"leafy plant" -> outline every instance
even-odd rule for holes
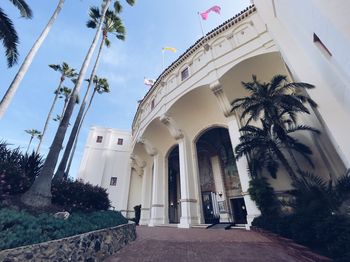
[[[70,217],[66,220],[59,219],[54,217],[50,214],[42,214],[38,216],[34,216],[26,212],[13,210],[3,208],[5,209],[0,209],[0,239],[2,240],[0,243],[0,250],[12,248],[20,246],[38,243],[66,237],[83,233],[104,228],[112,227],[128,223],[127,219],[122,216],[120,212],[112,211],[101,211],[89,213],[72,213]]]
[[[274,192],[273,188],[272,188],[264,177],[256,177],[250,181],[248,191],[252,199],[257,205],[263,215],[270,216],[275,216],[279,214],[280,210],[280,205],[278,200]]]
[[[73,211],[84,211],[107,210],[110,206],[110,201],[108,198],[108,194],[104,188],[98,186],[94,186],[88,183],[84,183],[81,181],[66,180],[68,181],[58,181],[53,184],[52,189],[52,203],[63,207],[70,212]]]
[[[1,142],[0,145],[0,198],[1,198],[7,195],[12,195],[19,194],[25,192],[29,188],[40,171],[42,166],[43,160],[41,156],[37,154],[33,153],[29,155],[27,154],[23,154],[18,148],[14,149],[10,149],[5,142]]]

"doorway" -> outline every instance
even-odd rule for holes
[[[247,222],[247,212],[243,196],[242,198],[238,198],[230,199],[231,205],[233,212],[234,222],[237,224],[246,224]]]
[[[212,224],[219,223],[220,221],[220,217],[216,203],[217,201],[215,197],[215,193],[213,192],[202,192],[203,213],[205,225],[206,224]]]
[[[181,214],[181,204],[179,200],[181,196],[180,187],[180,179],[179,156],[179,149],[177,145],[176,147],[172,149],[169,155],[168,160],[168,209],[169,223],[175,223],[175,224],[179,223]]]

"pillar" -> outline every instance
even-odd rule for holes
[[[152,193],[151,216],[149,226],[154,226],[160,224],[165,224],[164,207],[165,202],[164,191],[164,187],[163,183],[164,177],[164,160],[163,156],[159,153],[157,153],[157,154],[153,156],[153,180]]]
[[[231,111],[231,107],[226,95],[220,82],[215,80],[210,86],[210,88],[217,99],[220,108],[227,120],[229,132],[230,137],[233,151],[237,144],[238,146],[240,134],[239,129],[235,115]],[[254,218],[261,214],[254,201],[250,197],[248,193],[249,183],[250,179],[251,179],[247,170],[248,165],[246,157],[241,157],[236,163],[240,181],[242,190],[242,194],[245,202],[247,214],[247,223],[246,228],[249,229]]]
[[[248,167],[247,158],[244,156],[237,160],[236,164],[238,172],[243,195],[246,207],[247,215],[247,223],[246,228],[249,229],[254,218],[261,214],[255,203],[251,198],[248,192],[249,184],[251,178],[248,172],[247,167]],[[231,142],[233,149],[238,145],[239,141],[240,134],[239,129],[236,118],[232,116],[228,118],[228,125]]]
[[[194,156],[190,139],[184,134],[182,130],[177,127],[175,120],[168,115],[166,113],[160,117],[160,121],[168,128],[169,132],[174,139],[178,141],[179,149],[180,178],[181,197],[180,201],[181,203],[181,213],[180,222],[178,227],[183,228],[190,228],[194,224],[198,224],[198,214],[197,210],[198,204],[198,199],[196,199],[196,190],[194,181],[195,181],[193,169]]]
[[[150,220],[151,201],[152,175],[151,170],[152,172],[151,167],[147,166],[144,169],[142,180],[141,199],[141,212],[140,225],[148,225]]]
[[[191,142],[185,135],[183,138],[179,140],[179,151],[180,173],[181,199],[180,198],[181,206],[181,212],[180,223],[177,227],[186,228],[190,228],[194,224],[198,224],[198,218],[197,213],[198,199],[196,199],[195,193],[196,191],[194,186],[193,157],[193,152]]]

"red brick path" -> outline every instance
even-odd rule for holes
[[[287,261],[309,262],[313,260],[303,258],[298,255],[298,251],[287,247],[276,241],[266,237],[261,233],[236,229],[227,230],[187,229],[183,229],[160,227],[143,227],[137,227],[137,240],[122,249],[114,255],[106,259],[105,262],[115,262],[119,261],[132,262],[146,262],[151,261],[168,262],[175,261],[173,262],[188,261],[192,262],[203,261],[211,261],[215,262],[226,261],[249,261],[253,262],[262,261],[271,262],[276,261],[280,262]]]

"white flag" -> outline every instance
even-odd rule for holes
[[[152,79],[144,78],[144,84],[148,86],[152,86],[155,82],[157,80]]]

